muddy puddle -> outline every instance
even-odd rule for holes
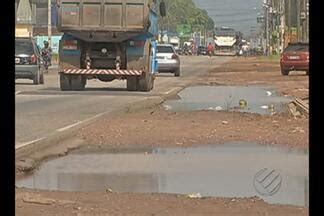
[[[36,171],[31,175],[16,181],[16,186],[37,189],[68,191],[102,191],[111,190],[115,192],[130,192],[147,193],[156,192],[161,193],[198,194],[204,197],[245,197],[258,196],[267,202],[272,203],[290,204],[302,206],[308,206],[308,154],[304,152],[264,145],[249,143],[237,142],[214,146],[180,148],[158,148],[140,152],[126,152],[112,153],[101,151],[82,152],[77,150],[66,156],[46,162]]]
[[[177,111],[194,111],[198,110],[231,111],[247,112],[252,113],[257,113],[265,115],[286,112],[287,110],[287,104],[292,101],[292,98],[278,95],[278,94],[275,90],[268,87],[258,86],[193,86],[185,89],[179,93],[177,99],[166,101],[163,105],[166,110]]]

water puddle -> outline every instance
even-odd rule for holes
[[[73,152],[67,156],[46,162],[39,169],[31,175],[16,181],[16,186],[37,189],[68,191],[104,191],[110,189],[117,192],[141,192],[176,193],[184,194],[199,193],[203,196],[228,197],[245,197],[258,196],[270,203],[290,204],[304,206],[308,206],[308,155],[304,152],[298,152],[283,148],[246,143],[229,143],[223,145],[185,148],[159,148],[146,152],[109,153],[105,152]],[[264,169],[273,170],[280,177],[269,183],[269,178],[262,182],[256,180],[264,178],[258,174]],[[268,184],[270,189],[275,187],[279,190],[268,190],[268,195],[261,192]]]
[[[253,86],[193,86],[185,89],[178,94],[181,99],[166,101],[163,105],[166,110],[177,111],[213,110],[218,111],[222,110],[227,111],[235,111],[264,114],[273,114],[287,111],[287,104],[293,100],[288,97],[280,96],[272,89],[267,87]]]

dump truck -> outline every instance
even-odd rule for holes
[[[75,90],[84,90],[88,79],[97,79],[104,82],[110,82],[116,79],[126,80],[127,91],[149,91],[153,89],[155,76],[158,70],[156,55],[156,51],[158,31],[158,10],[163,18],[165,15],[165,3],[161,0],[160,1],[154,0],[57,0],[57,6],[58,14],[57,27],[59,31],[64,33],[59,43],[59,77],[60,87],[62,91]]]

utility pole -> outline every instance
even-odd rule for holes
[[[302,0],[301,3],[301,19],[302,35],[301,33],[302,37],[302,41],[305,42],[306,40],[306,30],[307,32],[306,25],[306,0]]]
[[[301,18],[300,14],[301,16],[301,11],[300,4],[301,2],[300,1],[296,1],[297,18],[297,41],[300,41],[301,39],[300,33],[301,33],[300,29],[301,25]]]
[[[309,0],[306,0],[306,40],[308,43],[309,39]]]
[[[291,0],[288,0],[288,9],[287,13],[288,23],[288,33],[289,35],[287,43],[288,42],[292,41],[291,40]]]
[[[281,52],[283,52],[285,44],[284,40],[286,39],[284,39],[285,33],[285,0],[280,0],[280,9],[281,25],[280,23],[281,27]]]
[[[48,41],[50,48],[52,44],[51,43],[52,30],[51,21],[51,0],[48,0]]]
[[[265,11],[266,9],[265,13],[266,11],[265,18],[265,19],[266,24],[265,22],[266,27],[265,25],[266,37],[266,56],[270,55],[269,54],[269,9],[268,0],[265,0]]]

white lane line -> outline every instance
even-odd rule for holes
[[[86,122],[87,122],[93,119],[98,118],[98,117],[103,115],[108,112],[111,112],[109,111],[101,113],[100,113],[94,116],[89,118],[82,121],[79,121],[75,123],[64,127],[56,130],[56,131],[61,132],[71,128],[78,125],[83,123]]]
[[[20,148],[34,143],[40,141],[44,139],[46,139],[46,137],[43,137],[32,141],[26,142],[20,144],[15,146],[15,148],[16,150]]]
[[[84,121],[79,121],[75,123],[62,128],[56,130],[56,131],[61,132],[73,127],[83,122]]]

